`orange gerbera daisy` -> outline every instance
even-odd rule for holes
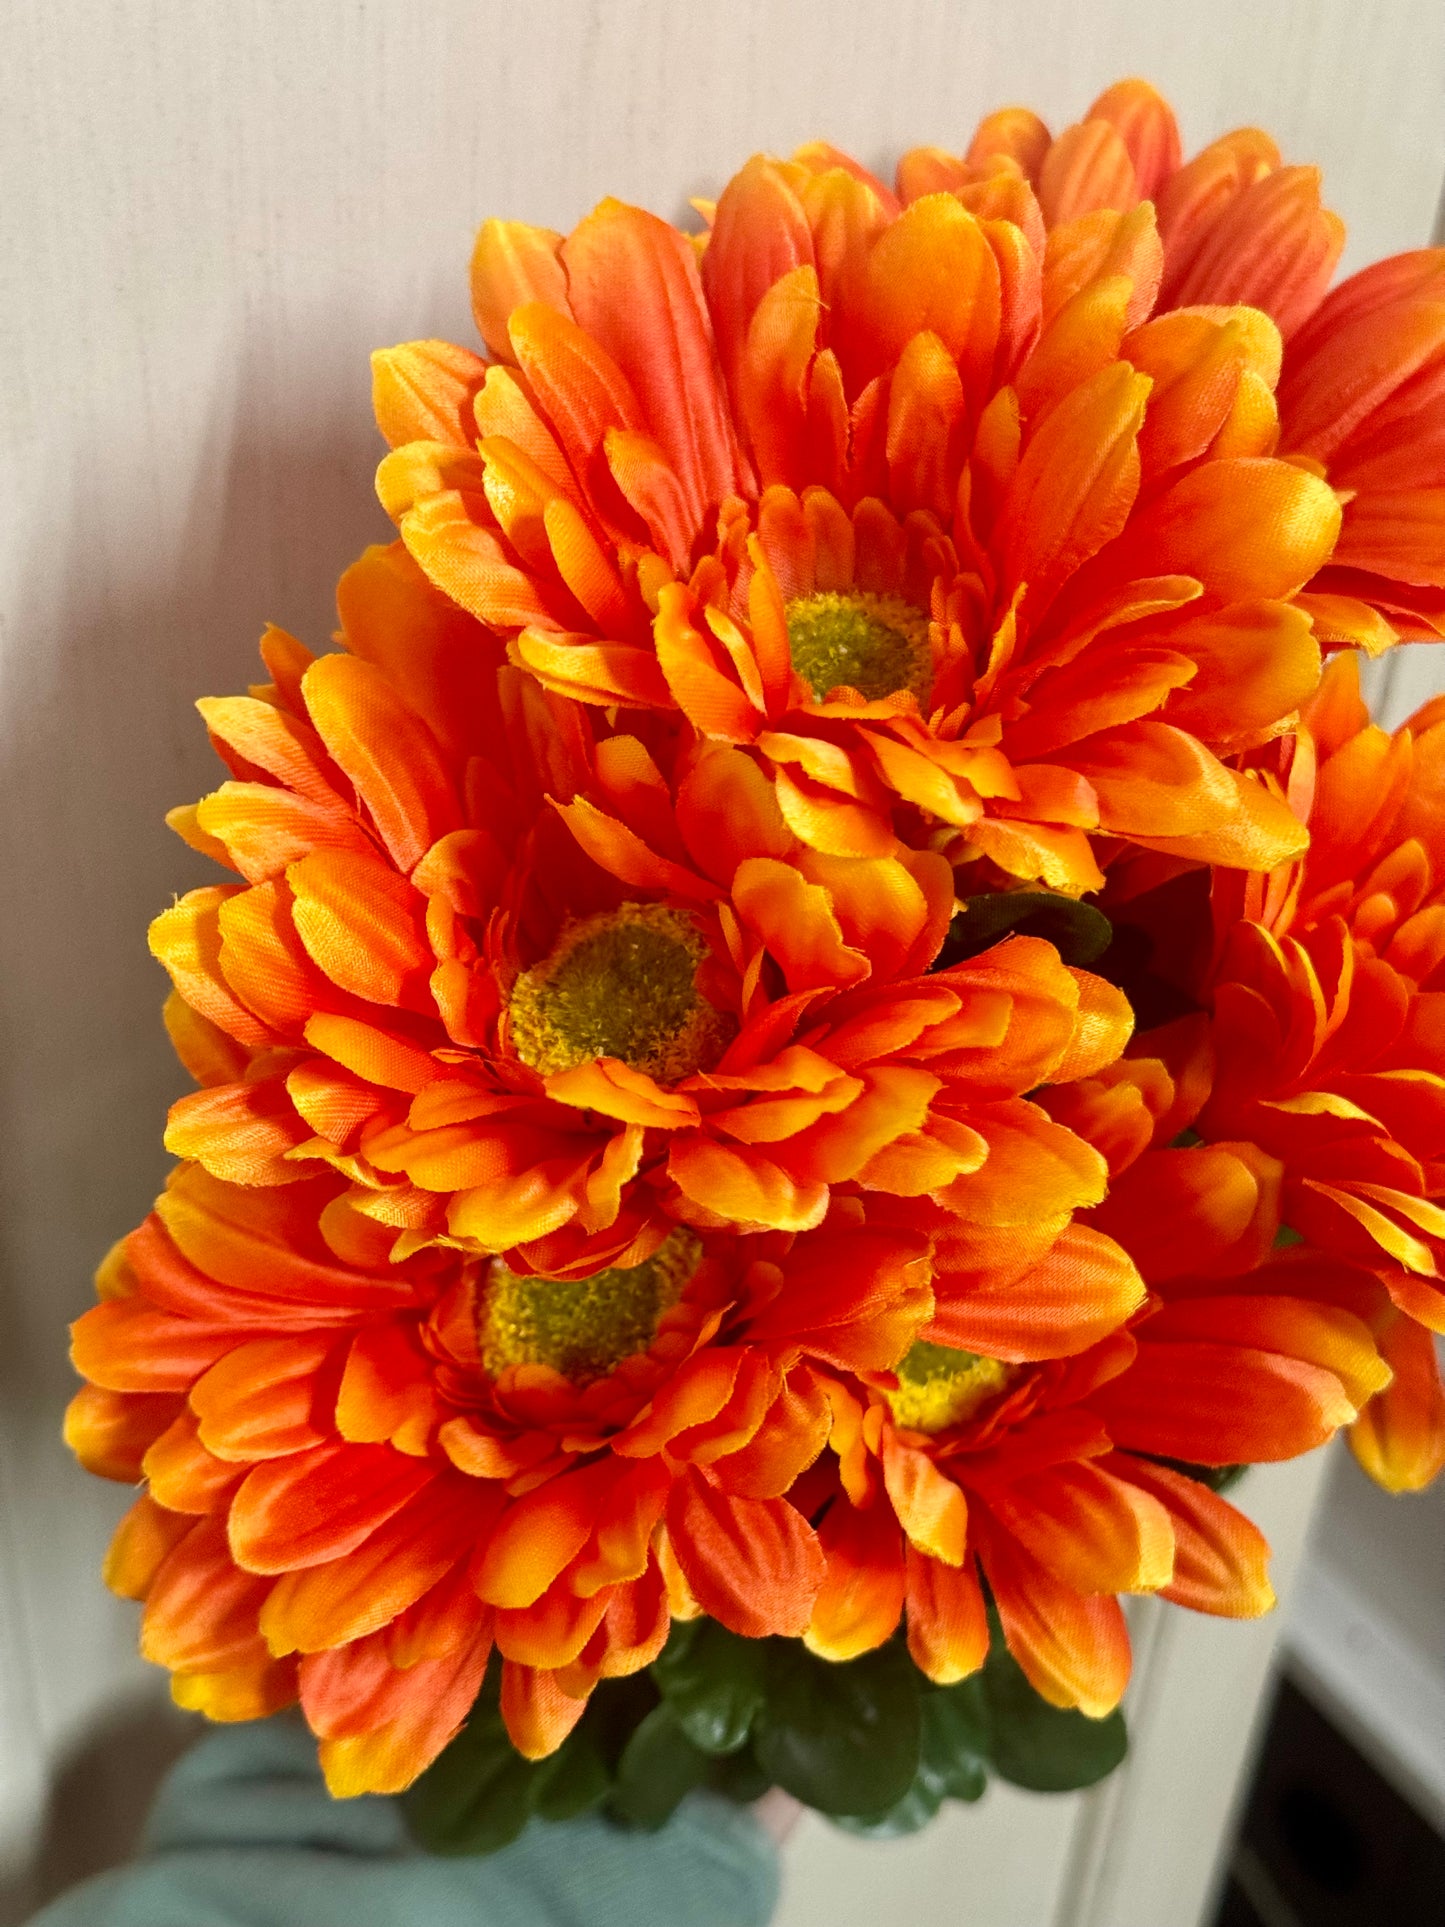
[[[295,644],[268,644],[286,674],[264,696],[206,705],[207,720],[239,777],[181,817],[180,828],[241,871],[246,883],[194,892],[156,921],[151,942],[178,985],[172,1028],[204,1087],[174,1107],[167,1144],[226,1182],[280,1185],[330,1164],[350,1178],[355,1206],[401,1233],[400,1252],[435,1237],[556,1276],[642,1261],[675,1224],[798,1231],[820,1223],[838,1186],[905,1200],[928,1196],[966,1223],[1003,1227],[1027,1211],[1038,1219],[1023,1263],[993,1283],[1027,1303],[1029,1270],[1048,1271],[1054,1325],[1035,1345],[1075,1349],[1129,1313],[1140,1287],[1118,1248],[1080,1236],[1061,1246],[1071,1212],[1102,1196],[1103,1163],[1022,1097],[1040,1084],[1082,1075],[1119,1054],[1130,1020],[1121,995],[1028,937],[930,975],[954,906],[951,872],[940,854],[838,859],[798,842],[757,766],[731,746],[658,738],[665,771],[635,735],[593,737],[586,712],[544,694],[515,668],[472,679],[467,729],[507,760],[491,763],[440,736],[448,651],[485,661],[485,639],[395,551],[375,551],[342,581],[343,653],[300,668]]]
[[[1278,1221],[1279,1170],[1251,1144],[1167,1148],[1197,1100],[1159,1058],[1134,1058],[1048,1096],[1049,1105],[1109,1159],[1111,1196],[1091,1217],[1126,1242],[1152,1292],[1134,1323],[1070,1360],[1020,1367],[977,1352],[921,1342],[834,1434],[842,1492],[819,1526],[830,1565],[807,1638],[838,1659],[880,1643],[906,1611],[910,1649],[920,1667],[943,1684],[980,1665],[989,1639],[978,1574],[988,1582],[1010,1650],[1044,1697],[1100,1715],[1116,1704],[1129,1675],[1128,1639],[1114,1593],[1152,1591],[1202,1611],[1248,1616],[1270,1606],[1263,1541],[1249,1522],[1170,1460],[1206,1466],[1290,1458],[1325,1441],[1389,1381],[1372,1332],[1389,1318],[1383,1291],[1368,1271],[1301,1253],[1267,1262]]]
[[[445,1745],[470,1710],[494,1644],[503,1658],[502,1706],[517,1747],[535,1757],[560,1744],[597,1680],[640,1670],[661,1650],[672,1609],[707,1612],[745,1636],[802,1632],[824,1567],[809,1521],[784,1496],[827,1441],[838,1391],[827,1373],[886,1369],[906,1348],[930,1310],[926,1240],[866,1223],[860,1204],[844,1201],[814,1233],[702,1241],[681,1227],[642,1264],[564,1285],[432,1248],[395,1262],[384,1229],[353,1211],[331,1175],[278,1189],[228,1187],[192,1165],[179,1167],[153,1215],[112,1254],[99,1279],[104,1301],[75,1325],[75,1362],[89,1381],[69,1411],[68,1438],[91,1470],[148,1486],[118,1531],[107,1573],[117,1591],[145,1600],[142,1650],[173,1671],[176,1700],[218,1719],[250,1719],[300,1698],[335,1794],[397,1790]]]
[[[1166,1057],[1178,1077],[1146,1153],[1122,1177],[1113,1150],[1110,1197],[1088,1220],[1124,1244],[1152,1286],[1171,1250],[1218,1249],[1239,1235],[1237,1270],[1261,1262],[1280,1225],[1386,1281],[1395,1309],[1376,1301],[1365,1311],[1397,1376],[1351,1435],[1369,1469],[1396,1490],[1426,1484],[1445,1460],[1445,1398],[1428,1333],[1445,1323],[1439,1279],[1445,1139],[1445,1056],[1440,1041],[1445,909],[1437,900],[1445,859],[1437,796],[1444,735],[1434,702],[1393,736],[1371,725],[1359,695],[1355,657],[1333,661],[1296,737],[1273,747],[1266,758],[1312,835],[1308,856],[1271,874],[1233,878],[1198,871],[1142,890],[1149,862],[1119,865],[1106,900],[1121,932],[1148,940],[1154,973],[1130,986],[1135,1007],[1150,1013],[1129,1064],[1106,1072],[1120,1131],[1138,1131],[1146,1112],[1125,1110],[1135,1061]],[[1045,1097],[1049,1110],[1104,1149],[1084,1085]],[[1210,1142],[1200,1150],[1169,1148],[1186,1127]],[[1196,1012],[1159,1027],[1171,1008]]]
[[[1286,1221],[1315,1240],[1369,1263],[1384,1279],[1402,1316],[1383,1341],[1398,1378],[1351,1437],[1369,1469],[1394,1489],[1425,1485],[1445,1461],[1445,1395],[1428,1332],[1445,1330],[1445,1300],[1439,1280],[1445,1212],[1445,824],[1440,805],[1445,746],[1440,700],[1428,704],[1391,736],[1372,724],[1359,695],[1356,662],[1346,657],[1331,665],[1292,760],[1290,788],[1313,837],[1307,858],[1275,875],[1215,889],[1221,929],[1242,912],[1247,918],[1221,963],[1217,990],[1215,1091],[1198,1128],[1251,1134],[1282,1158],[1292,1186]],[[1261,990],[1290,1029],[1262,1058],[1250,1061],[1258,1040]]]
[[[944,188],[978,208],[1016,202],[1031,189],[1049,236],[1045,260],[1100,246],[1144,202],[1155,204],[1163,261],[1157,306],[1203,315],[1222,305],[1247,305],[1272,316],[1286,344],[1278,391],[1279,455],[1326,478],[1344,501],[1344,523],[1334,555],[1300,600],[1323,643],[1360,645],[1373,653],[1402,637],[1435,639],[1445,628],[1445,249],[1421,249],[1372,265],[1326,294],[1344,239],[1344,223],[1321,204],[1318,168],[1284,165],[1275,142],[1259,128],[1235,129],[1183,164],[1179,132],[1170,106],[1145,81],[1126,80],[1105,91],[1080,121],[1054,139],[1038,116],[1019,108],[986,117],[962,159],[931,149],[914,150],[899,165],[899,188],[904,202]]]
[[[1153,1592],[1199,1610],[1233,1616],[1257,1615],[1272,1604],[1262,1535],[1232,1507],[1168,1461],[1212,1465],[1291,1457],[1323,1443],[1387,1378],[1366,1325],[1349,1310],[1297,1295],[1266,1271],[1248,1279],[1197,1279],[1121,1331],[1071,1360],[1011,1367],[989,1357],[922,1342],[905,1356],[891,1389],[871,1389],[835,1427],[839,1487],[818,1528],[828,1564],[806,1640],[823,1655],[843,1659],[882,1643],[905,1613],[913,1659],[937,1683],[955,1682],[981,1665],[990,1639],[980,1576],[987,1582],[1008,1647],[1039,1694],[1098,1717],[1115,1707],[1129,1678],[1129,1645],[1118,1593]]]
[[[1154,316],[1162,255],[1150,210],[1094,223],[1075,247],[1043,252],[1043,225],[1026,182],[924,194],[907,207],[843,157],[816,147],[787,162],[756,158],[724,190],[704,249],[644,212],[607,201],[568,237],[496,221],[483,228],[472,267],[476,314],[494,363],[438,342],[414,343],[377,357],[377,417],[394,446],[378,484],[411,553],[452,600],[510,639],[511,657],[552,689],[588,703],[678,709],[702,735],[741,746],[768,771],[789,828],[817,851],[854,857],[888,855],[898,839],[1075,894],[1099,887],[1098,834],[1216,863],[1269,867],[1300,847],[1299,827],[1279,800],[1219,759],[1281,726],[1316,683],[1317,647],[1292,598],[1331,556],[1340,523],[1335,495],[1305,468],[1273,459],[1279,331],[1252,308]]]

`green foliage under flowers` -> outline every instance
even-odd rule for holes
[[[1026,934],[1052,942],[1065,962],[1081,968],[1094,964],[1109,947],[1115,934],[1108,918],[1094,905],[1057,893],[1040,890],[991,893],[968,898],[954,919],[935,967],[940,969],[981,953],[1011,934]]]
[[[990,1774],[1035,1791],[1067,1791],[1093,1784],[1118,1766],[1127,1748],[1124,1721],[1117,1712],[1100,1721],[1050,1706],[1033,1691],[996,1632],[984,1669],[957,1685],[937,1688],[919,1673],[900,1640],[847,1663],[818,1660],[795,1640],[743,1640],[709,1619],[677,1624],[654,1666],[631,1679],[601,1682],[576,1728],[556,1754],[538,1764],[523,1760],[512,1748],[499,1712],[495,1669],[465,1728],[404,1798],[410,1827],[421,1844],[435,1853],[488,1854],[516,1839],[531,1818],[556,1821],[599,1809],[618,1824],[646,1829],[660,1827],[688,1793],[701,1786],[748,1803],[776,1785],[852,1833],[885,1839],[918,1830],[949,1800],[976,1801]]]

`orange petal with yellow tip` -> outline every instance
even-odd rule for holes
[[[1160,299],[1168,307],[1188,306],[1201,300],[1258,307],[1272,316],[1286,340],[1308,320],[1324,294],[1345,242],[1344,222],[1320,205],[1320,174],[1314,167],[1280,168],[1244,188],[1223,208],[1192,257],[1178,268],[1167,265]]]
[[[1124,529],[1139,486],[1139,464],[1135,441],[1144,412],[1149,383],[1122,362],[1101,371],[1062,400],[1031,437],[1000,512],[1005,582],[1009,591],[1027,583],[1031,602],[1043,607],[1075,570]]]
[[[1091,1223],[1123,1244],[1151,1284],[1183,1275],[1244,1272],[1266,1260],[1279,1228],[1280,1164],[1250,1144],[1230,1145],[1216,1143],[1184,1149],[1163,1148],[1146,1152],[1092,1216]],[[1189,1240],[1180,1241],[1179,1225],[1190,1224]]]
[[[111,1542],[103,1568],[105,1584],[121,1597],[144,1600],[154,1582],[155,1576],[176,1545],[195,1528],[195,1518],[162,1509],[148,1494],[143,1493],[122,1519]]]
[[[132,1249],[145,1237],[148,1289],[162,1301],[180,1292],[177,1308],[215,1318],[240,1312],[261,1327],[286,1328],[301,1312],[306,1328],[350,1319],[355,1310],[384,1308],[414,1301],[415,1281],[406,1268],[384,1262],[370,1274],[341,1261],[315,1234],[319,1199],[312,1187],[301,1185],[282,1191],[258,1191],[222,1184],[197,1166],[183,1166],[173,1173],[155,1209],[168,1241],[195,1269],[185,1277],[151,1225],[132,1235]]]
[[[1340,529],[1340,505],[1321,480],[1287,463],[1265,459],[1240,459],[1207,464],[1190,472],[1134,517],[1122,542],[1108,557],[1113,572],[1136,574],[1135,562],[1156,574],[1168,571],[1197,577],[1212,594],[1231,601],[1290,595],[1328,560]]]
[[[1090,1463],[1072,1463],[988,1487],[988,1505],[994,1520],[1059,1581],[1081,1593],[1152,1592],[1169,1583],[1174,1568],[1174,1538],[1168,1510],[1158,1499]]]
[[[550,591],[519,566],[501,536],[475,519],[475,503],[452,488],[419,502],[402,516],[401,535],[407,549],[429,580],[462,609],[501,630],[519,629],[535,622],[555,628],[568,599]]]
[[[1181,158],[1180,136],[1175,116],[1167,101],[1148,82],[1132,77],[1116,83],[1100,95],[1089,109],[1086,120],[1109,122],[1121,136],[1132,160],[1139,197],[1152,201],[1163,184],[1179,167]]]
[[[1104,887],[1104,877],[1093,854],[1087,837],[1082,831],[996,819],[986,819],[968,828],[967,845],[997,863],[1001,870],[1021,880],[1037,880],[1051,888],[1076,897]]]
[[[547,689],[575,701],[606,706],[621,704],[629,707],[671,709],[675,702],[653,650],[619,643],[595,643],[583,636],[543,629],[524,629],[511,646],[511,656]]]
[[[468,350],[440,340],[422,340],[372,352],[372,407],[382,436],[393,448],[415,441],[448,441],[470,448],[474,434],[470,402],[484,380],[487,364]]]
[[[1169,696],[1167,721],[1216,745],[1242,738],[1276,723],[1309,699],[1318,685],[1320,656],[1307,609],[1274,601],[1251,600],[1187,619],[1171,632],[1171,645],[1198,665],[1190,683]]]
[[[1078,997],[1072,1033],[1064,1051],[1052,1067],[1052,1080],[1057,1083],[1092,1077],[1116,1061],[1134,1031],[1134,1013],[1124,993],[1106,979],[1086,971],[1070,967],[1070,974],[1077,988]]]
[[[920,1670],[939,1687],[955,1684],[979,1670],[990,1646],[987,1611],[973,1558],[957,1567],[942,1563],[909,1546],[906,1557],[906,1604],[909,1653]]]
[[[397,872],[377,859],[350,853],[328,852],[311,855],[292,865],[286,877],[295,898],[290,917],[310,957],[337,987],[381,1005],[403,1004],[424,999],[424,981],[435,961],[425,934],[421,896]]]
[[[257,1618],[268,1589],[265,1582],[237,1568],[229,1554],[224,1521],[204,1518],[174,1548],[159,1568],[148,1592],[141,1632],[141,1652],[153,1662],[177,1669],[204,1672],[218,1671],[255,1657],[258,1644]]]
[[[386,1626],[422,1599],[454,1569],[501,1502],[478,1501],[474,1484],[451,1481],[438,1480],[351,1554],[302,1571],[284,1573],[270,1588],[260,1613],[260,1628],[273,1654],[310,1653],[344,1646]]]
[[[1119,277],[1130,284],[1123,302],[1124,326],[1137,328],[1152,311],[1162,271],[1162,252],[1152,207],[1146,204],[1124,213],[1105,208],[1081,215],[1054,228],[1048,236],[1043,276],[1043,323],[1048,328],[1068,303],[1092,284],[1101,284]],[[1095,311],[1109,314],[1108,330],[1111,340],[1118,322],[1113,317],[1114,295],[1109,296],[1109,306]],[[1153,373],[1142,361],[1136,363],[1142,372]]]
[[[67,1405],[64,1423],[64,1440],[86,1470],[105,1478],[135,1484],[142,1478],[142,1461],[153,1442],[165,1432],[182,1408],[178,1393],[122,1393],[87,1383]]]
[[[751,318],[737,376],[738,411],[762,484],[783,483],[800,487],[809,479],[806,461],[806,379],[815,354],[822,307],[817,274],[812,264],[802,264],[781,276],[763,295]]]
[[[1076,1707],[1090,1717],[1101,1718],[1117,1706],[1130,1676],[1130,1650],[1126,1626],[1117,1601],[1113,1597],[1085,1596],[1055,1577],[1002,1530],[990,1529],[981,1550],[983,1568],[999,1611],[1006,1643],[1036,1692],[1056,1707]]]
[[[1142,1344],[1136,1365],[1096,1395],[1093,1405],[1117,1444],[1125,1449],[1206,1464],[1271,1461],[1294,1457],[1325,1442],[1359,1410],[1335,1374],[1319,1364],[1234,1343],[1206,1342]]]
[[[200,1440],[196,1420],[191,1412],[184,1410],[147,1450],[141,1470],[156,1501],[176,1511],[199,1514],[224,1511],[244,1473],[233,1465],[213,1455]]]
[[[619,1474],[617,1466],[605,1460],[565,1474],[528,1493],[510,1505],[490,1535],[473,1580],[479,1596],[491,1604],[515,1609],[533,1604],[585,1546],[592,1531],[597,1504]]]
[[[855,1372],[892,1369],[905,1352],[931,1308],[929,1269],[921,1243],[922,1233],[864,1224],[856,1227],[828,1227],[791,1255],[781,1293],[750,1320],[750,1337],[758,1344],[801,1344],[810,1356]]]
[[[399,699],[388,680],[370,664],[340,653],[320,659],[306,674],[302,688],[312,720],[333,759],[353,782],[374,826],[400,870],[409,871],[438,838],[460,827],[461,820],[451,781],[437,745],[424,723]]]
[[[425,521],[442,512],[449,499],[466,507],[487,528],[495,526],[485,490],[488,465],[473,447],[460,448],[451,442],[409,442],[382,459],[375,476],[376,493],[383,509],[399,526],[416,512]]]
[[[376,1324],[362,1329],[351,1343],[336,1400],[336,1426],[342,1437],[357,1443],[391,1443],[397,1450],[419,1457],[426,1454],[433,1433],[445,1414],[432,1382],[432,1364],[411,1327],[399,1324]]]
[[[801,1513],[782,1499],[758,1500],[729,1496],[698,1471],[690,1471],[677,1481],[668,1503],[667,1526],[673,1550],[691,1588],[705,1612],[744,1637],[797,1636],[806,1628],[825,1573],[825,1559],[815,1534]]]
[[[1382,654],[1400,640],[1399,632],[1378,609],[1357,597],[1318,591],[1306,591],[1295,598],[1293,606],[1311,619],[1315,635],[1321,646],[1357,648],[1370,658]]]
[[[883,231],[868,257],[863,302],[874,355],[881,364],[901,354],[908,342],[922,331],[932,333],[977,388],[980,371],[990,371],[1002,316],[999,267],[979,224],[951,194],[934,194],[914,203]],[[980,407],[985,394],[975,391],[968,396],[972,407]]]
[[[511,1663],[558,1669],[572,1667],[600,1626],[611,1597],[610,1588],[580,1599],[562,1578],[529,1608],[499,1610],[495,1617],[494,1628],[498,1651]]]
[[[401,1673],[390,1664],[383,1633],[332,1652],[306,1656],[299,1668],[302,1705],[310,1726],[321,1737],[320,1762],[332,1798],[403,1791],[431,1762],[458,1731],[476,1699],[491,1650],[490,1634],[481,1632],[446,1656],[421,1662]]]
[[[336,776],[320,738],[308,724],[265,701],[248,697],[202,698],[196,704],[214,744],[237,778],[249,778],[261,771],[298,795],[335,812],[340,821],[352,815],[337,787]]]
[[[406,702],[456,768],[492,738],[501,644],[480,629],[473,618],[434,587],[401,540],[370,546],[342,573],[335,592],[346,651],[378,668],[395,690],[405,690]]]
[[[586,1697],[572,1697],[560,1687],[553,1672],[531,1668],[509,1660],[503,1664],[500,1708],[512,1743],[525,1759],[538,1760],[548,1757],[558,1749],[586,1710]]]
[[[994,112],[983,119],[974,134],[965,158],[973,166],[986,166],[1001,156],[1013,161],[1029,179],[1034,179],[1052,140],[1049,129],[1036,113],[1024,107],[1009,107]]]
[[[148,934],[149,949],[170,975],[177,991],[198,1013],[243,1045],[258,1046],[272,1041],[268,1028],[230,990],[220,967],[221,935],[219,908],[238,893],[229,887],[212,886],[190,892],[152,922]]]
[[[195,821],[201,832],[218,847],[222,858],[252,883],[280,876],[288,864],[315,849],[333,848],[366,851],[368,840],[358,824],[338,811],[269,784],[228,782],[200,801],[195,810]]]
[[[558,258],[562,236],[550,230],[519,222],[493,218],[483,222],[475,241],[470,270],[472,304],[478,330],[494,357],[505,362],[513,359],[509,330],[509,321],[517,309],[532,302],[542,302],[564,315],[569,313],[566,274]]]
[[[1268,1575],[1269,1547],[1264,1535],[1239,1511],[1201,1484],[1163,1466],[1116,1452],[1103,1462],[1102,1470],[1154,1497],[1169,1512],[1174,1544],[1173,1575],[1161,1591],[1165,1598],[1192,1609],[1230,1618],[1253,1618],[1271,1610],[1276,1600]]]
[[[672,226],[641,210],[607,199],[571,233],[560,249],[574,315],[626,375],[643,408],[646,424],[679,480],[690,524],[696,531],[708,509],[739,490],[744,475],[724,395],[694,248]]]
[[[1038,172],[1037,193],[1046,221],[1051,227],[1098,209],[1128,210],[1141,198],[1130,150],[1117,127],[1105,119],[1088,119],[1066,129],[1048,148]]]
[[[1071,1224],[1056,1237],[1040,1260],[1014,1277],[991,1280],[986,1269],[983,1283],[964,1290],[953,1286],[946,1256],[935,1281],[935,1312],[921,1334],[931,1342],[1016,1360],[1076,1355],[1120,1327],[1144,1302],[1145,1287],[1128,1255],[1114,1242],[1080,1224]],[[999,1241],[1016,1245],[1016,1233]]]
[[[896,171],[895,186],[901,205],[906,206],[927,194],[939,192],[958,192],[973,179],[973,171],[968,162],[937,147],[924,146],[908,150],[900,158]]]
[[[631,626],[632,609],[615,562],[576,506],[560,494],[547,502],[543,515],[543,525],[553,560],[564,583],[604,634],[614,634]]]
[[[220,1458],[241,1463],[281,1456],[325,1443],[330,1434],[318,1421],[316,1378],[336,1341],[332,1333],[256,1339],[232,1347],[191,1389],[190,1405],[199,1422],[201,1442]]]
[[[761,719],[756,706],[728,669],[721,647],[692,621],[685,592],[680,585],[670,585],[663,591],[654,628],[657,662],[677,705],[706,737],[739,744],[753,740]]]
[[[730,1223],[743,1228],[799,1231],[813,1228],[823,1220],[829,1197],[824,1182],[796,1179],[772,1160],[757,1152],[738,1152],[697,1135],[675,1140],[668,1153],[668,1174],[691,1204],[713,1215],[719,1223]]]
[[[296,1703],[297,1681],[294,1661],[272,1661],[263,1647],[247,1662],[215,1672],[187,1672],[173,1674],[170,1688],[172,1701],[183,1710],[196,1712],[217,1723],[239,1723],[266,1718]]]
[[[883,1450],[884,1485],[896,1517],[913,1547],[953,1567],[962,1565],[967,1547],[968,1505],[962,1490],[938,1469],[929,1453],[885,1435]]]
[[[317,1565],[352,1551],[421,1490],[434,1475],[431,1467],[384,1446],[332,1443],[254,1466],[232,1503],[229,1521],[230,1544],[236,1561],[250,1572],[274,1574]]]
[[[302,1181],[307,1175],[305,1167],[288,1159],[288,1153],[307,1141],[308,1131],[297,1117],[280,1079],[268,1078],[253,1082],[214,1087],[182,1098],[171,1107],[165,1138],[166,1148],[175,1156],[198,1161],[215,1176],[232,1184],[270,1186]]]
[[[901,512],[925,508],[943,517],[951,511],[962,452],[966,400],[956,363],[938,336],[925,330],[912,338],[904,348],[890,382],[886,447],[891,479],[891,499]]]
[[[716,335],[719,359],[736,404],[738,398],[740,366],[752,316],[769,288],[791,270],[810,261],[813,248],[808,224],[786,166],[760,154],[749,160],[728,183],[718,201],[713,226],[702,260],[701,275]]]
[[[1445,1389],[1434,1342],[1429,1331],[1406,1317],[1396,1317],[1379,1338],[1380,1352],[1394,1373],[1391,1383],[1371,1399],[1349,1430],[1350,1448],[1366,1473],[1385,1490],[1396,1493],[1423,1491],[1445,1466]]]
[[[792,866],[770,858],[749,857],[739,865],[732,884],[732,900],[744,925],[766,946],[782,968],[791,991],[859,982],[869,973],[867,956],[846,944],[828,892],[820,885],[807,882]]]
[[[884,1644],[896,1629],[904,1604],[905,1576],[904,1541],[890,1508],[883,1506],[856,1508],[840,1496],[826,1511],[817,1532],[826,1561],[825,1575],[813,1604],[812,1615],[802,1639],[809,1650],[830,1661],[847,1661]]]
[[[816,1462],[828,1439],[832,1424],[832,1409],[824,1381],[804,1367],[791,1372],[752,1439],[717,1463],[719,1481],[729,1491],[746,1498],[767,1499],[784,1497],[801,1475]]]

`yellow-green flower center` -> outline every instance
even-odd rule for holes
[[[848,685],[870,702],[909,689],[923,707],[928,701],[933,676],[928,616],[901,598],[861,592],[822,592],[794,599],[785,608],[792,664],[821,702],[836,687]]]
[[[625,904],[617,910],[578,921],[567,928],[547,958],[517,978],[509,1004],[510,1031],[519,1058],[543,1075],[560,1073],[600,1057],[614,1058],[665,1083],[675,1081],[716,1062],[728,1042],[729,1022],[699,991],[695,976],[708,950],[688,917],[661,905]]]
[[[493,1378],[512,1364],[545,1364],[579,1386],[605,1376],[626,1358],[645,1351],[655,1337],[662,1315],[678,1300],[696,1270],[702,1247],[694,1233],[678,1226],[646,1261],[634,1267],[605,1269],[584,1278],[561,1280],[515,1274],[498,1260],[492,1264],[478,1323],[483,1365]]]
[[[990,1357],[921,1341],[914,1344],[897,1368],[898,1390],[886,1394],[896,1423],[901,1427],[932,1435],[965,1421],[1007,1384],[1013,1372],[1006,1363]]]

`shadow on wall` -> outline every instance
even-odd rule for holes
[[[97,432],[66,496],[64,476],[36,475],[35,487],[55,486],[6,666],[0,870],[7,882],[0,948],[5,1007],[0,1055],[0,1224],[0,1727],[4,1728],[3,1780],[42,1798],[45,1761],[64,1735],[83,1733],[94,1708],[141,1684],[134,1605],[108,1599],[98,1571],[122,1495],[79,1472],[60,1442],[61,1414],[76,1384],[66,1361],[65,1325],[91,1302],[90,1274],[110,1243],[142,1218],[167,1168],[161,1141],[166,1104],[186,1086],[158,1020],[166,982],[146,951],[146,923],[179,892],[222,875],[164,828],[164,810],[210,790],[224,777],[191,705],[200,695],[240,690],[262,673],[255,642],[268,617],[324,649],[335,623],[334,580],[360,548],[389,534],[370,485],[380,446],[369,420],[366,359],[328,330],[293,326],[287,335],[217,357],[210,408],[136,409],[131,443]],[[88,1735],[72,1756],[77,1788],[94,1769],[128,1797],[141,1778],[125,1754],[135,1735],[124,1719]],[[61,1885],[89,1862],[87,1802],[62,1792],[41,1854]]]
[[[0,1927],[21,1927],[31,1913],[74,1885],[128,1859],[134,1851],[157,1788],[170,1767],[198,1737],[203,1724],[198,1717],[180,1712],[160,1693],[129,1695],[99,1717],[74,1748],[62,1754],[55,1766],[43,1818],[37,1828],[33,1854],[20,1882],[0,1886]]]

